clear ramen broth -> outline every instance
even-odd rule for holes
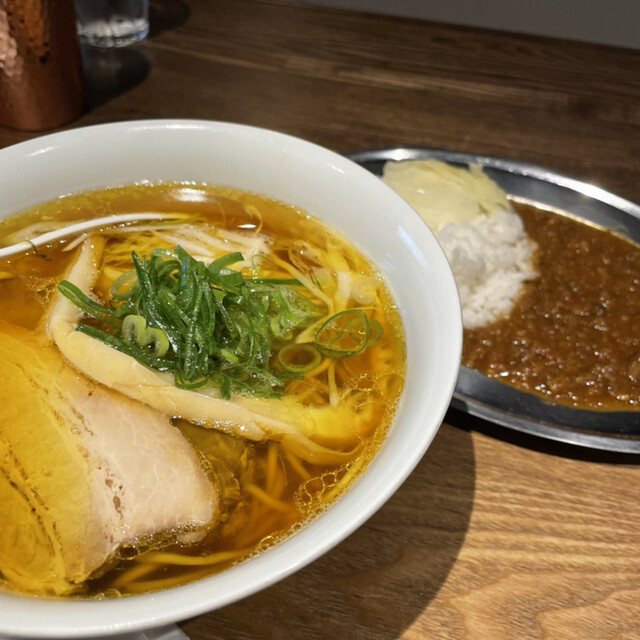
[[[171,415],[170,420],[188,442],[217,495],[217,514],[198,540],[176,530],[162,530],[125,543],[82,582],[75,582],[62,594],[42,583],[14,583],[8,572],[0,573],[0,584],[7,590],[43,595],[98,598],[127,596],[176,586],[217,573],[260,552],[299,530],[346,490],[376,454],[393,419],[404,382],[406,353],[402,324],[390,292],[375,266],[347,240],[305,212],[261,196],[226,188],[189,184],[142,184],[65,197],[0,222],[0,247],[18,241],[26,228],[30,238],[62,223],[132,212],[176,212],[187,215],[181,225],[142,223],[135,233],[130,226],[98,231],[105,241],[92,297],[106,305],[115,281],[133,267],[132,249],[141,255],[179,245],[198,255],[203,242],[224,253],[254,253],[253,266],[242,266],[242,273],[261,277],[305,280],[309,287],[304,293],[320,311],[316,320],[296,334],[301,342],[316,333],[329,312],[360,308],[381,331],[366,349],[347,357],[322,357],[311,369],[286,379],[281,397],[301,411],[330,409],[343,421],[344,434],[336,445],[311,433],[309,438],[337,451],[335,461],[303,455],[278,435],[254,439],[243,438],[220,422],[213,427]],[[81,251],[83,238],[73,237],[0,261],[0,299],[3,331],[52,344],[45,327],[51,307],[60,296],[57,289]],[[0,535],[0,562],[15,563],[22,548]],[[10,477],[18,463],[0,449],[0,473]],[[11,405],[11,381],[0,377],[0,406]],[[0,445],[8,430],[6,409],[0,409]],[[13,512],[5,505],[0,516],[9,522]],[[47,467],[46,450],[38,450],[43,457],[40,467]],[[99,326],[95,319],[84,319],[89,326]]]

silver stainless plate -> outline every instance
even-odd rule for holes
[[[538,396],[521,391],[462,365],[451,406],[469,414],[518,431],[553,440],[594,449],[640,454],[640,411],[611,412],[580,410],[548,402]],[[376,175],[381,175],[385,162],[434,158],[457,166],[467,166],[471,163],[478,164],[511,197],[528,203],[569,213],[603,227],[611,229],[640,244],[640,206],[597,187],[534,165],[499,158],[418,147],[403,147],[354,151],[345,155]]]

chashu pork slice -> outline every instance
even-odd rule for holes
[[[0,321],[0,542],[0,573],[24,590],[35,593],[63,594],[78,590],[86,579],[100,571],[123,545],[133,545],[152,536],[167,534],[172,541],[182,534],[197,538],[214,524],[218,510],[218,495],[193,448],[162,413],[93,382],[69,366],[56,348],[33,333]]]

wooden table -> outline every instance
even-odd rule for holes
[[[407,144],[502,156],[547,166],[640,201],[640,52],[442,25],[417,21],[256,0],[156,0],[152,9],[152,34],[148,41],[131,49],[86,53],[89,110],[74,126],[129,119],[168,117],[220,119],[277,129],[340,151]],[[385,639],[389,638],[470,639],[625,639],[640,638],[640,471],[635,460],[590,453],[517,436],[451,412],[428,453],[406,483],[370,521],[330,553],[297,574],[252,597],[181,625],[191,639]],[[36,135],[0,130],[0,147]]]

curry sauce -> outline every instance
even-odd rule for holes
[[[589,225],[568,216],[518,204],[516,208],[530,237],[538,243],[538,278],[527,285],[510,316],[486,327],[465,331],[463,364],[523,390],[536,393],[551,401],[581,408],[609,410],[636,409],[640,404],[640,294],[640,247],[617,235]]]

